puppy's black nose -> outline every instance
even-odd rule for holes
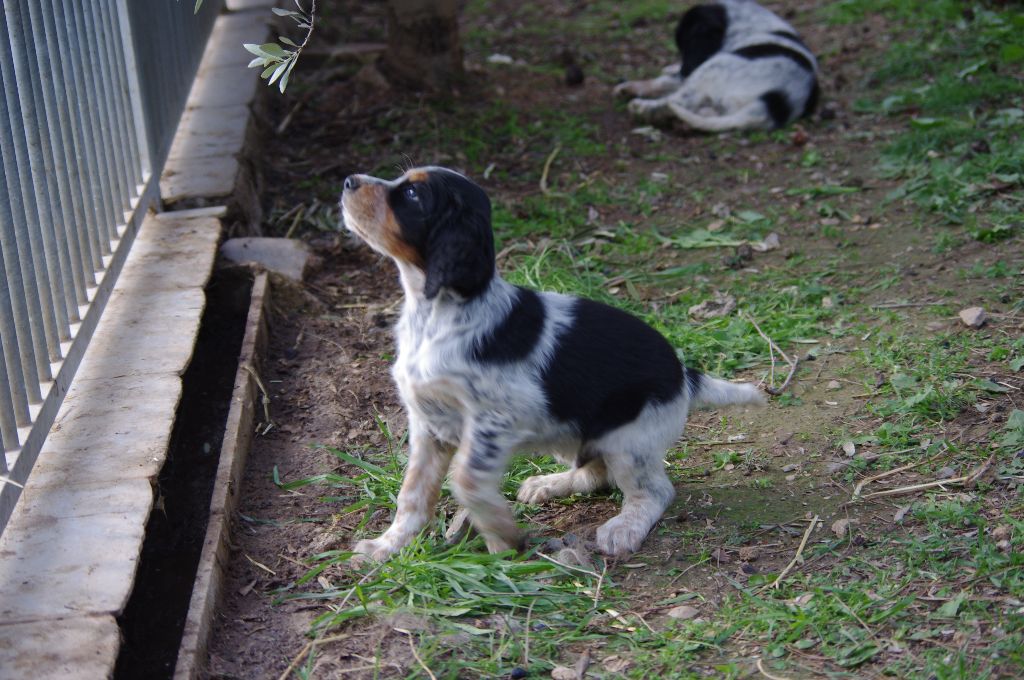
[[[358,178],[353,175],[349,175],[344,181],[343,185],[344,189],[348,191],[352,191],[358,188],[361,184]]]

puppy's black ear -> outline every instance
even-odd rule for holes
[[[426,251],[426,276],[424,292],[427,299],[433,299],[443,287],[451,289],[469,299],[484,291],[494,276],[495,260],[490,201],[482,189],[465,178],[445,178],[444,187],[435,194],[438,205],[430,226]]]
[[[698,5],[685,13],[677,26],[675,37],[682,61],[681,76],[685,78],[721,49],[729,22],[726,9],[720,5]]]

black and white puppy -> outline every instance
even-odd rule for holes
[[[522,537],[499,487],[513,453],[549,453],[571,468],[567,471],[528,478],[517,492],[520,502],[534,503],[614,485],[625,495],[621,513],[597,529],[597,547],[610,556],[635,552],[675,495],[662,458],[682,432],[691,405],[760,402],[763,397],[755,385],[730,383],[682,366],[672,346],[656,331],[628,313],[594,301],[513,286],[496,273],[490,202],[484,190],[461,174],[437,166],[410,170],[392,182],[359,174],[346,178],[341,204],[345,226],[377,251],[395,260],[404,292],[404,306],[396,330],[399,351],[392,373],[408,415],[410,454],[392,525],[378,538],[356,542],[353,551],[380,561],[407,545],[431,520],[445,475],[451,470],[452,491],[492,553],[522,546]]]
[[[719,0],[713,4],[699,5],[688,10],[678,23],[675,36],[682,63],[667,67],[661,76],[652,80],[624,82],[616,87],[615,94],[635,97],[628,105],[630,113],[640,119],[654,121],[676,117],[695,129],[706,131],[779,128],[813,112],[820,94],[817,77],[817,61],[790,24],[752,0]]]

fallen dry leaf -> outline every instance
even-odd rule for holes
[[[727,316],[735,310],[737,305],[735,298],[728,294],[716,291],[711,299],[702,302],[696,305],[691,306],[688,311],[689,315],[698,319],[708,319]]]
[[[839,538],[843,538],[849,530],[851,520],[847,518],[842,518],[835,521],[831,526],[832,532]]]

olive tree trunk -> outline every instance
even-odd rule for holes
[[[463,76],[462,52],[459,37],[456,0],[388,0],[388,50],[384,59],[386,68],[401,80],[432,90],[449,91]]]

